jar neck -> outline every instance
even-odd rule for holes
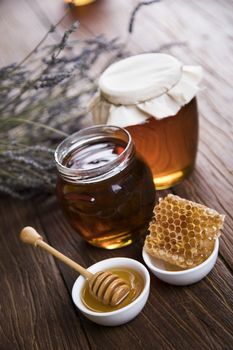
[[[79,131],[68,137],[59,144],[55,152],[55,158],[56,164],[59,174],[65,181],[73,183],[81,182],[85,183],[101,181],[105,179],[113,176],[122,171],[131,161],[135,154],[135,150],[131,136],[125,129],[114,126],[100,125],[98,126],[90,127]],[[123,142],[125,146],[122,152],[114,159],[106,162],[106,164],[89,169],[78,168],[71,168],[65,165],[65,160],[70,155],[82,148],[94,143],[100,143],[106,139],[113,142]]]

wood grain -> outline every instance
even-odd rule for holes
[[[30,224],[41,228],[31,204],[14,203],[6,199],[1,204],[0,208],[1,224],[1,266],[1,328],[0,332],[1,336],[1,349],[51,349],[58,348],[82,349],[83,347],[88,348],[88,343],[85,335],[82,331],[81,321],[75,316],[75,312],[69,313],[73,307],[65,286],[61,275],[55,263],[53,258],[42,252],[37,249],[30,249],[19,241],[19,229],[23,227],[27,221],[32,223]],[[10,217],[12,212],[15,212],[14,218]]]
[[[221,349],[225,340],[229,345],[233,339],[233,334],[231,324],[233,299],[231,291],[233,287],[233,281],[231,273],[219,258],[217,266],[206,279],[196,285],[184,288],[174,287],[165,284],[152,276],[150,297],[147,305],[142,314],[129,324],[121,327],[119,333],[114,329],[107,329],[104,327],[98,327],[98,332],[95,325],[85,322],[84,324],[87,329],[87,334],[91,335],[91,340],[98,344],[97,348],[101,348],[101,338],[106,343],[110,335],[113,343],[124,333],[126,329],[131,331],[123,337],[126,350],[132,345],[139,349],[143,349],[145,344],[142,336],[146,333],[146,344],[153,346],[154,343],[159,348],[168,348],[175,349],[188,347],[192,338],[192,344],[194,349]],[[138,260],[142,262],[141,253],[141,242],[132,246],[116,251],[111,251],[103,252],[97,248],[91,247],[80,239],[76,233],[70,230],[63,218],[59,210],[52,216],[40,215],[42,218],[43,226],[47,227],[48,223],[54,222],[54,226],[59,216],[59,224],[55,233],[48,233],[49,240],[58,249],[66,249],[75,260],[87,266],[102,259],[104,254],[105,258],[117,256],[127,256]],[[59,264],[62,273],[69,289],[71,289],[73,282],[73,271],[68,271],[65,266]],[[216,331],[213,337],[209,331],[212,328]],[[142,341],[141,346],[137,341],[138,336]],[[209,342],[209,337],[212,343],[212,348]],[[140,337],[137,333],[140,328]],[[218,276],[221,270],[221,277]],[[97,334],[102,335],[98,338]],[[216,302],[218,306],[216,309]]]
[[[205,279],[195,285],[183,288],[170,286],[151,276],[151,291],[148,303],[141,314],[133,321],[121,327],[111,328],[98,326],[85,319],[75,308],[71,301],[70,293],[77,274],[43,252],[23,245],[18,239],[18,233],[24,225],[33,225],[44,236],[47,242],[84,266],[88,266],[102,259],[115,256],[126,256],[142,261],[141,252],[142,240],[136,244],[116,251],[106,251],[89,246],[69,227],[60,210],[54,196],[47,198],[36,198],[32,203],[16,201],[3,197],[0,202],[0,235],[1,277],[0,339],[1,349],[7,350],[20,349],[26,350],[39,349],[131,349],[192,349],[197,350],[214,349],[233,349],[233,331],[232,326],[233,314],[233,255],[232,251],[233,241],[232,231],[233,223],[233,126],[232,108],[233,50],[232,44],[233,32],[233,4],[231,0],[191,0],[165,0],[142,9],[137,15],[137,24],[131,37],[127,38],[126,31],[129,16],[137,0],[98,0],[92,5],[74,10],[49,40],[53,41],[60,37],[63,30],[74,19],[79,18],[82,25],[76,37],[88,37],[104,32],[109,38],[118,36],[127,41],[127,48],[135,53],[143,51],[161,51],[175,56],[187,64],[201,64],[204,69],[203,89],[198,96],[200,131],[198,154],[195,170],[189,179],[173,188],[171,192],[214,208],[227,216],[221,240],[219,257],[215,267]],[[66,8],[62,1],[34,0],[8,1],[0,1],[0,65],[7,64],[22,59],[42,37],[50,26],[60,18]],[[170,192],[158,191],[157,196]]]

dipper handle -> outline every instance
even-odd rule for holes
[[[93,276],[93,274],[69,258],[52,247],[48,244],[44,242],[42,236],[33,228],[29,226],[24,228],[23,228],[20,233],[20,239],[25,243],[33,245],[36,247],[38,246],[44,250],[48,252],[75,270],[80,274],[86,278],[90,280]]]

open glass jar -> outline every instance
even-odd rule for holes
[[[151,218],[155,200],[155,193],[151,171],[136,152],[130,134],[122,128],[111,126],[97,126],[84,129],[66,138],[57,148],[55,152],[55,158],[58,171],[57,194],[64,212],[69,222],[82,237],[91,244],[103,248],[112,249],[128,245],[141,235],[146,232],[148,224]]]
[[[194,167],[196,157],[198,141],[198,116],[196,96],[202,76],[202,69],[198,66],[186,66],[170,55],[153,53],[151,54],[143,54],[129,57],[111,65],[104,71],[99,80],[99,91],[90,104],[94,124],[104,123],[126,128],[130,133],[134,141],[137,150],[145,159],[152,170],[154,183],[157,189],[169,188],[182,180],[191,172]]]

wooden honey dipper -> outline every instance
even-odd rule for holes
[[[86,269],[58,251],[43,241],[43,239],[34,228],[30,227],[24,227],[20,233],[20,239],[25,243],[40,247],[44,250],[48,252],[78,272],[87,279],[89,284],[90,290],[93,296],[99,301],[107,305],[116,306],[122,302],[126,298],[130,291],[130,287],[124,280],[120,278],[116,275],[108,271],[104,271],[93,274]]]

